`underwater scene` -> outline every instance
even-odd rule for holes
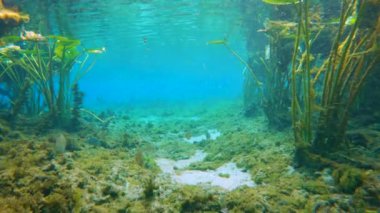
[[[39,212],[151,213],[202,212],[234,213],[239,212],[339,212],[380,213],[380,0],[84,0],[0,0],[0,213]]]

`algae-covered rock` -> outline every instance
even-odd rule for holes
[[[120,142],[121,146],[129,149],[133,149],[138,147],[142,145],[143,141],[142,141],[137,137],[133,135],[126,133],[122,136],[122,140]]]
[[[206,211],[220,211],[221,208],[219,203],[215,199],[213,195],[209,194],[195,194],[191,196],[186,198],[181,204],[180,211],[183,212]]]
[[[353,199],[351,195],[347,195],[331,194],[332,195],[316,196],[312,197],[308,199],[308,202],[305,208],[306,212],[313,212],[317,213],[322,212],[365,212],[365,209],[361,206],[356,205],[353,203]]]
[[[93,206],[91,209],[91,212],[98,213],[107,213],[110,211],[105,207],[99,206],[95,205],[97,206]]]
[[[69,212],[69,209],[67,205],[68,201],[65,197],[64,195],[58,193],[54,193],[44,198],[44,205],[42,209],[43,212]]]
[[[64,153],[66,149],[67,141],[64,135],[62,134],[58,134],[55,138],[55,151],[58,153]]]
[[[158,154],[160,157],[169,158],[175,160],[179,160],[186,159],[194,155],[197,149],[198,148],[193,145],[188,143],[179,142],[175,141],[170,141],[166,142],[166,141],[160,144],[160,148],[161,149],[157,150]]]
[[[103,188],[102,192],[104,196],[109,196],[114,199],[120,196],[120,192],[119,191],[114,185],[110,184],[108,185],[107,185]]]
[[[82,149],[81,145],[80,147],[80,142],[79,140],[69,139],[67,141],[66,150],[69,151],[78,151]]]
[[[351,168],[346,167],[348,168],[342,168],[336,169],[333,173],[333,177],[337,185],[343,192],[348,193],[353,193],[357,187],[359,187],[362,183],[363,175],[359,169]]]
[[[173,207],[179,212],[220,212],[222,208],[221,204],[216,195],[201,188],[196,186],[185,186],[176,190],[170,195],[168,200],[166,200],[167,204]]]
[[[101,140],[96,137],[91,137],[87,139],[86,142],[86,143],[96,147],[100,147],[109,148],[110,146],[105,141]]]
[[[239,189],[241,190],[236,190],[233,192],[227,195],[225,199],[225,204],[227,208],[233,212],[265,212],[270,211],[270,207],[269,206],[264,199],[264,198],[259,195],[257,191],[250,189]]]
[[[310,180],[312,181],[307,181],[302,184],[302,188],[307,191],[314,194],[328,194],[330,191],[329,187],[323,182],[319,180],[314,180],[316,181]]]
[[[1,120],[0,123],[0,135],[4,137],[8,135],[11,131],[8,125],[4,123],[7,123]]]
[[[79,189],[74,189],[73,192],[73,200],[74,204],[73,208],[73,212],[81,212],[82,209],[85,209],[85,205],[86,207],[84,200],[84,194],[83,190]]]
[[[378,171],[376,172],[371,171],[367,172],[367,176],[364,181],[360,191],[355,191],[355,195],[360,197],[366,204],[366,206],[375,208],[380,209],[380,172]]]
[[[154,179],[154,177],[150,177],[146,180],[145,181],[143,185],[143,192],[145,199],[149,199],[153,198],[155,192],[158,188],[159,187],[155,184]]]

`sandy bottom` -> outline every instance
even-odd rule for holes
[[[251,176],[247,173],[238,168],[235,163],[229,162],[214,170],[203,171],[197,170],[186,170],[185,168],[189,166],[191,163],[200,162],[205,158],[207,154],[202,151],[198,150],[193,156],[188,159],[176,161],[164,158],[160,158],[156,160],[157,165],[159,166],[163,173],[170,175],[171,179],[175,182],[182,184],[192,185],[207,184],[214,186],[220,187],[226,190],[230,191],[242,186],[254,187],[256,184],[251,180]]]
[[[212,130],[207,130],[207,134],[209,135],[204,134],[196,136],[193,136],[189,138],[187,138],[183,139],[187,142],[192,144],[197,143],[204,141],[208,139],[212,140],[216,140],[220,135],[221,137],[221,132],[215,129],[210,129]]]

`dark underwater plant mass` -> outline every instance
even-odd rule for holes
[[[161,0],[61,0],[0,0],[0,212],[379,212],[380,205],[380,0],[181,0],[177,1]]]

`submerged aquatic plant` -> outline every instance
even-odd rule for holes
[[[78,83],[77,83],[72,86],[73,102],[73,106],[71,112],[72,116],[71,117],[71,129],[72,131],[76,131],[79,130],[80,124],[80,120],[81,116],[80,109],[82,108],[83,102],[83,98],[84,94],[79,89]]]
[[[290,95],[290,88],[288,68],[291,60],[291,54],[293,47],[293,40],[296,35],[295,33],[297,29],[297,23],[292,21],[283,20],[284,16],[283,14],[279,14],[275,9],[271,9],[269,14],[270,20],[267,19],[264,24],[265,29],[261,29],[256,32],[263,34],[264,32],[268,43],[265,47],[263,54],[259,56],[262,64],[262,71],[265,84],[263,87],[263,92],[264,94],[261,101],[261,106],[265,115],[268,120],[268,126],[273,129],[280,130],[290,126],[291,120],[289,115]],[[286,17],[292,17],[294,13],[291,9],[286,15]]]
[[[379,61],[380,57],[378,45],[380,29],[380,14],[371,15],[373,21],[369,22],[364,9],[375,3],[371,1],[345,0],[341,1],[341,12],[338,20],[334,18],[334,25],[329,21],[325,21],[311,9],[310,0],[304,0],[292,5],[296,8],[297,22],[285,21],[268,21],[266,31],[271,37],[278,36],[289,39],[294,38],[293,55],[291,61],[291,68],[288,85],[291,85],[291,100],[292,122],[297,150],[295,159],[302,162],[307,153],[314,153],[326,155],[341,148],[346,140],[345,135],[352,107],[363,86],[374,67]],[[326,43],[332,43],[329,52],[315,56],[315,51],[312,47],[319,42],[324,42],[330,38],[334,39]],[[272,1],[264,1],[264,2],[274,4],[286,3],[286,1]],[[320,36],[329,31],[334,32],[333,37]],[[327,27],[328,31],[323,31]]]
[[[234,50],[232,49],[228,43],[228,41],[224,39],[219,39],[221,40],[214,40],[208,41],[207,45],[208,44],[215,45],[224,45],[230,53],[236,57],[251,73],[258,87],[261,88],[262,84],[262,82],[260,82],[252,67]]]
[[[71,108],[80,106],[78,94],[74,94],[77,90],[72,90],[73,86],[78,84],[78,81],[94,66],[95,60],[91,62],[89,55],[80,45],[80,41],[61,36],[47,36],[45,37],[35,33],[30,33],[18,39],[26,42],[26,48],[15,51],[7,51],[1,53],[2,57],[9,61],[8,65],[3,66],[7,75],[12,77],[12,84],[15,83],[21,87],[20,79],[26,79],[19,76],[20,75],[27,76],[32,83],[33,91],[31,95],[31,105],[35,108],[40,109],[35,113],[40,113],[39,110],[47,109],[49,117],[56,127],[64,127],[70,124],[71,113],[77,114],[73,116],[78,118],[79,109],[71,110]],[[73,104],[73,98],[75,99]]]
[[[378,40],[380,25],[378,20],[375,28],[360,29],[360,24],[363,17],[363,8],[366,2],[355,0],[348,0],[342,1],[342,6],[339,24],[333,45],[327,57],[319,64],[313,61],[311,47],[319,33],[313,33],[310,31],[309,6],[309,0],[304,0],[298,7],[298,27],[292,62],[292,111],[293,125],[296,143],[296,147],[301,150],[308,150],[319,153],[328,153],[340,147],[345,140],[344,137],[348,122],[350,110],[366,79],[374,66],[379,60],[379,53],[376,48]],[[354,15],[358,16],[354,24],[346,21]],[[304,49],[300,48],[301,43]]]

